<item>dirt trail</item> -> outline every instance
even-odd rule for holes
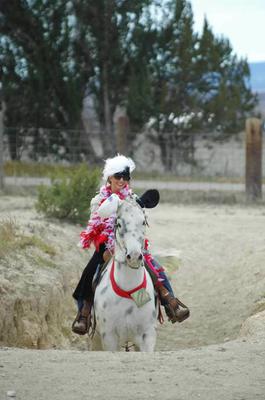
[[[28,350],[1,348],[0,353],[0,400],[6,400],[8,392],[19,400],[40,400],[50,398],[54,400],[74,400],[78,398],[105,399],[156,399],[253,400],[265,400],[265,245],[264,239],[265,211],[260,207],[196,206],[175,206],[163,204],[148,212],[150,228],[148,234],[154,254],[171,264],[178,264],[179,268],[170,274],[177,295],[191,307],[191,318],[183,324],[173,325],[167,323],[158,329],[157,351],[153,354],[123,353],[95,353],[72,350]],[[15,215],[18,220],[34,223],[36,215],[30,204],[21,213],[21,198],[7,200],[2,198],[0,202],[0,218],[6,214]],[[56,241],[70,240],[75,230],[63,237],[56,235]],[[43,221],[38,216],[38,225]],[[247,318],[247,323],[241,328]]]
[[[212,400],[263,400],[265,392],[265,356],[264,343],[248,343],[240,341],[221,345],[171,352],[157,352],[153,354],[125,353],[92,353],[60,350],[12,350],[0,351],[1,379],[0,399],[6,399],[5,394],[9,391],[16,391],[16,400],[73,400],[81,398],[88,399],[138,399],[193,400],[197,399]]]

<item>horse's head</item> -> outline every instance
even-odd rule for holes
[[[141,264],[143,256],[142,253],[143,253],[145,233],[146,227],[146,217],[143,209],[136,203],[135,199],[125,199],[120,205],[117,211],[116,228],[116,250],[118,246],[120,251],[125,254],[127,263],[131,268],[138,268]]]
[[[146,223],[146,218],[144,210],[136,201],[134,197],[129,197],[125,200],[121,200],[116,196],[112,196],[102,204],[98,211],[99,215],[104,218],[111,216],[115,213],[116,215],[116,222],[115,235],[116,239],[115,246],[115,256],[120,259],[123,258],[131,268],[139,268],[142,263]]]

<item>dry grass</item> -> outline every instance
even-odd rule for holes
[[[29,162],[15,161],[7,161],[4,166],[5,176],[18,176],[41,177],[48,177],[54,174],[63,173],[68,173],[69,171],[73,171],[79,166],[74,166],[54,165],[38,163]]]
[[[13,245],[16,232],[17,228],[15,220],[14,220],[10,218],[6,218],[6,219],[0,221],[0,258],[4,257],[11,249]]]
[[[24,250],[29,247],[33,247],[38,249],[47,255],[52,256],[56,255],[56,251],[53,246],[50,245],[35,235],[27,235],[21,232],[17,223],[14,219],[10,218],[6,218],[1,220],[0,221],[0,258],[6,257],[11,251],[15,252],[18,250]]]
[[[42,177],[49,177],[55,175],[68,173],[74,171],[80,167],[80,164],[65,165],[57,164],[51,164],[17,161],[7,161],[4,166],[5,176],[10,176]],[[245,177],[208,176],[197,175],[187,176],[180,176],[175,173],[157,172],[148,172],[140,171],[135,170],[133,174],[133,180],[147,180],[167,182],[193,182],[236,183],[245,183]],[[90,165],[90,170],[98,169],[98,166],[94,165]],[[262,181],[265,185],[265,176]]]

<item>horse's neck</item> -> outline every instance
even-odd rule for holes
[[[144,272],[145,270],[143,266],[141,266],[137,269],[133,269],[127,266],[126,259],[121,260],[120,257],[117,261],[115,258],[115,260],[114,279],[119,287],[124,290],[127,291],[131,290],[138,286],[143,282],[144,276]]]

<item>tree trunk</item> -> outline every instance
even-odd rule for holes
[[[109,97],[109,78],[108,73],[107,62],[104,62],[103,69],[103,91],[104,113],[104,123],[105,121],[104,131],[103,146],[105,153],[106,151],[106,156],[113,156],[116,150],[116,146],[113,128],[111,111],[111,107]]]
[[[80,134],[78,140],[78,148],[82,149],[84,152],[90,164],[97,164],[99,161],[98,157],[96,154],[94,147],[92,143],[92,139],[95,132],[87,132],[84,120],[81,118],[80,124],[81,129]]]
[[[0,94],[0,190],[3,190],[4,186],[4,147],[3,142],[4,124],[4,103],[2,100],[1,95],[1,91]]]
[[[102,54],[102,86],[103,102],[104,124],[104,128],[102,134],[102,143],[104,151],[104,156],[113,156],[116,151],[116,144],[113,127],[112,115],[110,97],[110,90],[109,61],[111,49],[110,36],[111,38],[111,23],[113,8],[112,2],[106,0],[104,3],[104,20],[103,33],[104,37],[103,41]]]

